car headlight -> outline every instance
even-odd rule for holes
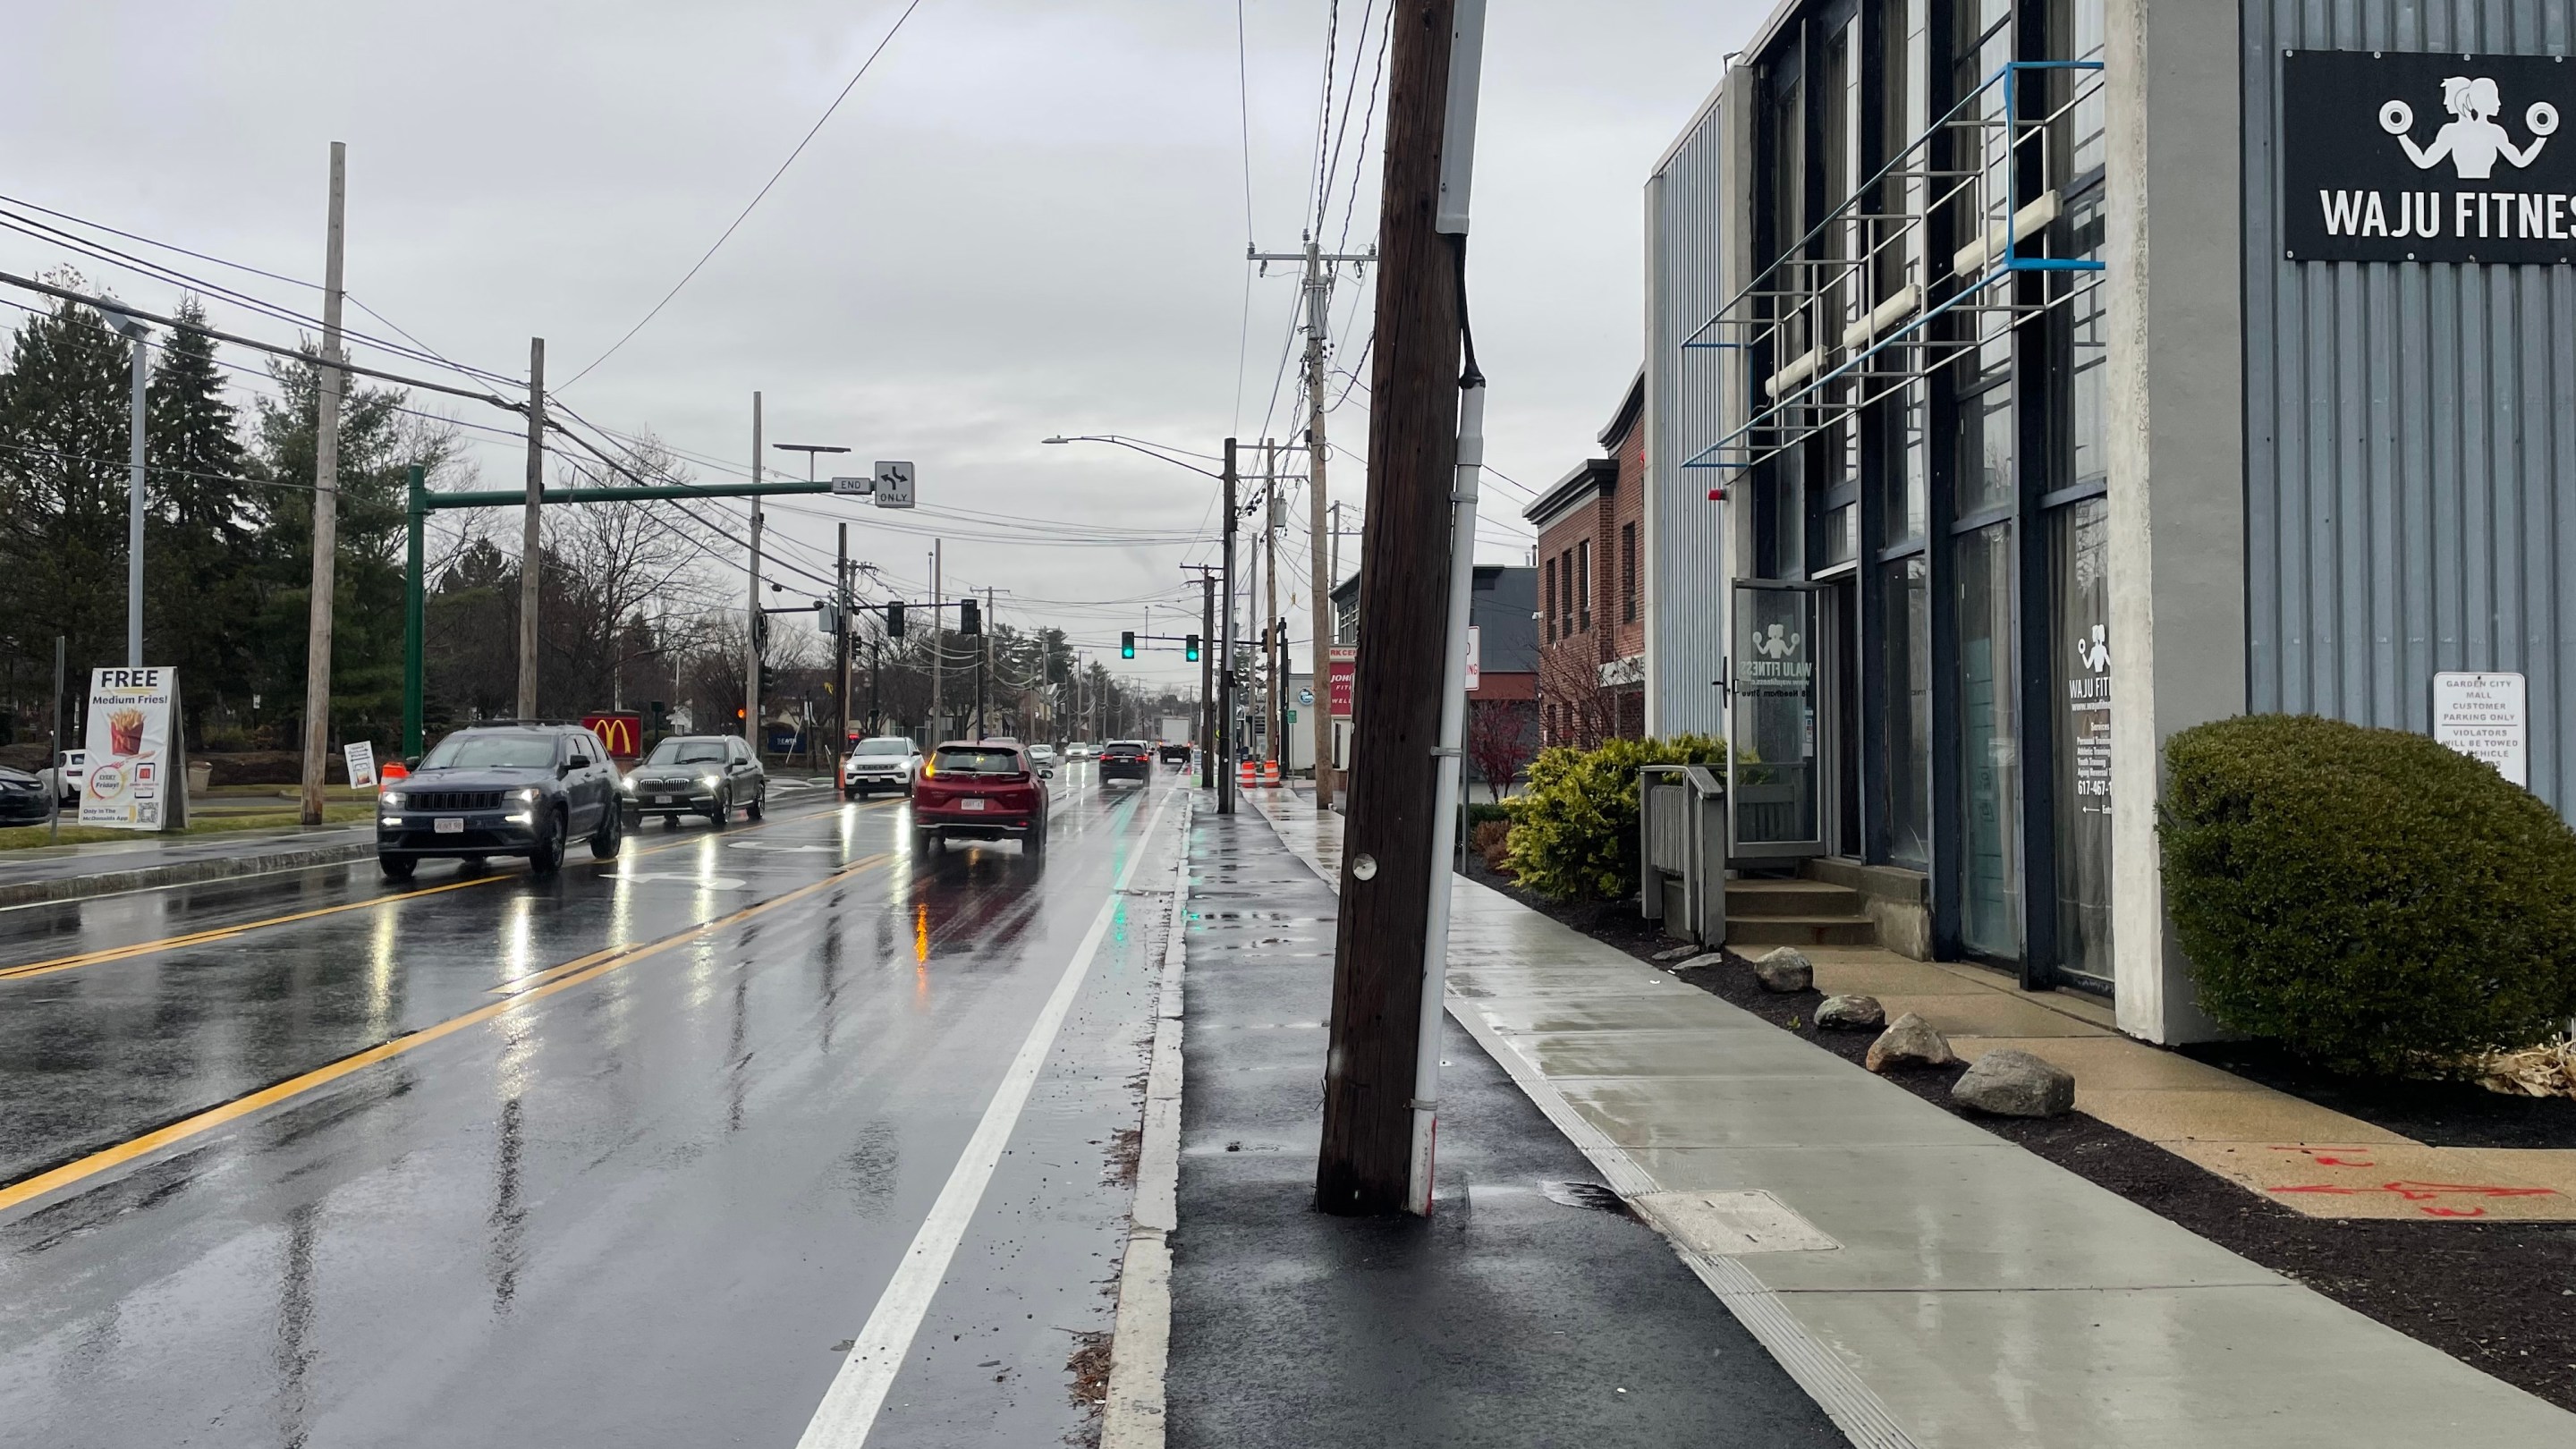
[[[631,795],[636,792],[636,784],[634,778],[630,776],[625,776],[619,778],[618,787],[621,793]]]
[[[385,810],[398,811],[405,807],[405,795],[398,790],[380,794],[380,807]]]
[[[716,788],[719,783],[719,777],[712,774],[698,776],[698,784],[703,788],[711,791]]]
[[[542,792],[538,789],[532,787],[519,789],[510,793],[508,798],[523,803],[534,803],[542,797]]]

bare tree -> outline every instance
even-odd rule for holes
[[[704,566],[713,545],[708,528],[678,508],[657,502],[603,501],[566,504],[548,511],[544,520],[540,636],[546,651],[539,689],[551,712],[568,713],[598,707],[622,708],[629,673],[666,653],[665,632],[652,627],[653,619],[677,607],[700,611],[710,604],[712,585]],[[649,433],[633,444],[631,466],[641,475],[686,483],[689,475]],[[559,486],[578,487],[590,479],[577,468],[559,473]]]

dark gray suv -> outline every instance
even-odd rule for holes
[[[766,769],[740,736],[675,736],[664,738],[623,781],[630,807],[640,818],[660,814],[668,825],[684,814],[703,814],[719,829],[726,825],[737,807],[755,822],[765,815]]]
[[[593,857],[607,859],[618,854],[626,824],[626,809],[616,769],[597,736],[580,724],[533,722],[471,727],[446,735],[405,779],[388,782],[379,797],[378,860],[385,877],[408,880],[420,859],[445,857],[477,862],[494,855],[525,855],[538,875],[560,870],[570,840],[586,837]]]

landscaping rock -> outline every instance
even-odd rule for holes
[[[1701,948],[1696,944],[1684,944],[1673,948],[1655,953],[1653,959],[1658,962],[1669,962],[1699,953]]]
[[[1794,993],[1811,989],[1813,977],[1813,965],[1805,955],[1794,947],[1781,946],[1753,962],[1755,977],[1765,989],[1777,993]]]
[[[2075,1098],[2075,1079],[2071,1073],[2031,1053],[2015,1049],[1996,1049],[1983,1054],[1951,1088],[1952,1100],[1973,1109],[1995,1115],[2019,1117],[2055,1117],[2073,1109]]]
[[[1722,952],[1708,952],[1678,962],[1666,964],[1663,969],[1676,972],[1699,967],[1722,965],[1725,959]]]
[[[1918,1013],[1908,1012],[1898,1018],[1871,1044],[1863,1063],[1869,1071],[1882,1073],[1895,1069],[1945,1066],[1955,1064],[1957,1060],[1943,1035]]]
[[[1885,1022],[1884,1008],[1876,998],[1867,995],[1842,994],[1827,997],[1816,1011],[1815,1024],[1822,1030],[1856,1030],[1881,1028]]]

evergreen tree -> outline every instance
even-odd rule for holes
[[[62,301],[18,328],[0,384],[0,648],[6,649],[20,702],[31,705],[50,687],[56,635],[68,637],[68,677],[75,700],[90,668],[123,662],[130,390],[127,346],[88,308]],[[59,284],[82,291],[88,285],[76,274],[58,273]]]
[[[341,404],[338,446],[332,724],[335,737],[387,739],[400,730],[407,467],[417,463],[436,477],[453,465],[458,449],[453,430],[435,422],[423,426],[405,413],[406,393],[349,383]],[[254,450],[261,474],[274,485],[261,515],[259,612],[253,625],[259,686],[269,706],[266,716],[282,724],[300,714],[305,670],[319,372],[311,352],[269,368],[282,396],[258,400]]]
[[[249,624],[259,605],[257,546],[267,491],[248,476],[249,460],[237,431],[238,411],[226,398],[212,336],[184,325],[163,340],[147,393],[147,481],[150,509],[146,552],[147,660],[179,667],[186,721],[200,746],[209,712],[247,707],[256,644]],[[204,324],[206,312],[196,298],[186,298],[176,315],[185,324]]]

